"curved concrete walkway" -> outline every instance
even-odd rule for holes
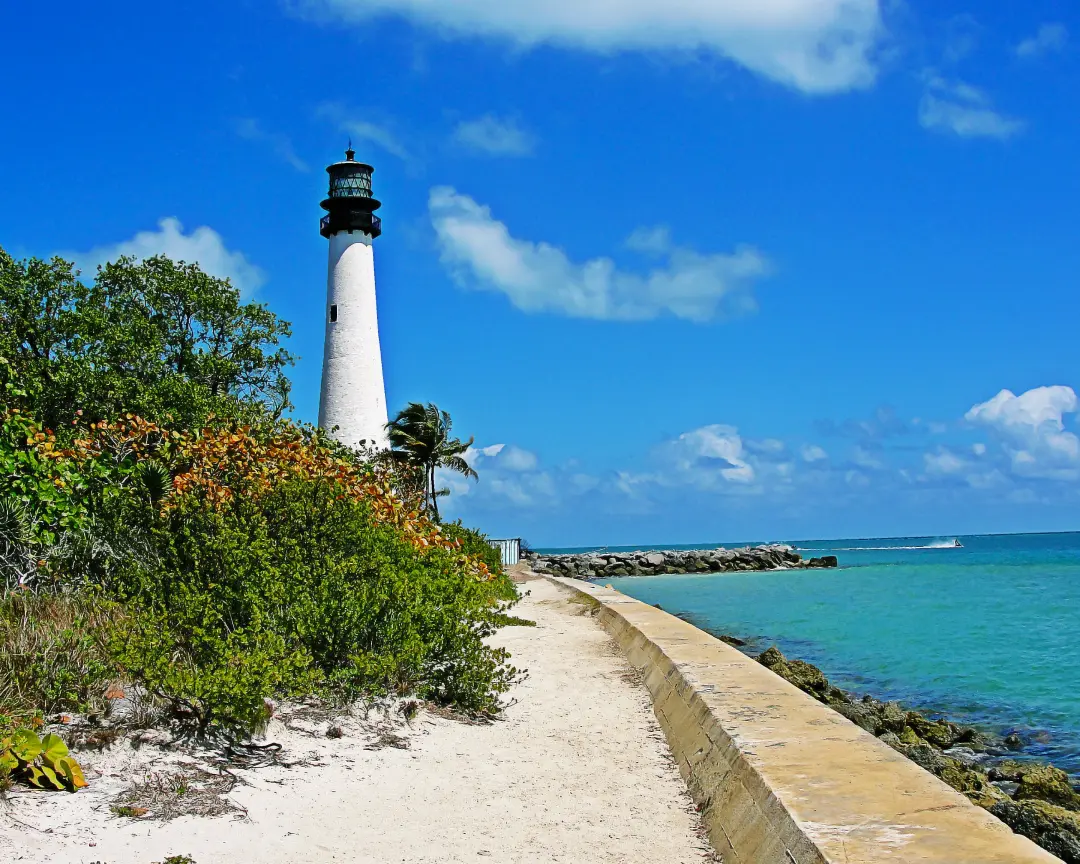
[[[319,763],[307,768],[271,768],[242,772],[249,785],[235,787],[230,797],[248,809],[249,819],[183,817],[167,823],[119,819],[109,814],[108,800],[134,776],[165,767],[148,763],[147,746],[136,752],[121,747],[90,765],[92,786],[74,796],[17,794],[7,815],[0,812],[0,860],[147,864],[170,855],[190,854],[197,864],[260,862],[476,862],[688,864],[713,858],[697,816],[651,708],[650,697],[610,638],[580,604],[569,602],[570,592],[543,579],[521,585],[530,594],[515,611],[539,626],[505,628],[496,638],[513,652],[514,664],[530,673],[510,694],[516,700],[500,723],[477,727],[423,714],[412,726],[409,749],[367,750],[360,730],[334,740],[271,728],[271,739],[283,742],[294,755],[310,754]]]

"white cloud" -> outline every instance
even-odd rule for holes
[[[852,462],[857,466],[864,469],[876,470],[882,470],[885,466],[877,451],[870,450],[860,445],[853,447],[852,456]]]
[[[661,226],[641,227],[637,228],[625,241],[626,248],[638,252],[652,254],[661,254],[668,251],[673,247],[670,230],[667,226]]]
[[[935,75],[930,75],[925,78],[926,90],[920,104],[919,119],[922,126],[929,130],[965,137],[980,137],[1000,139],[1008,139],[1022,132],[1025,127],[1024,121],[1004,115],[995,110],[986,94],[977,88],[960,81],[948,81]]]
[[[494,219],[487,207],[449,187],[436,187],[429,194],[429,212],[442,259],[460,285],[505,294],[516,307],[526,312],[555,312],[573,317],[614,320],[648,320],[665,314],[698,322],[757,309],[750,289],[754,280],[768,273],[768,261],[754,249],[743,245],[730,254],[702,254],[685,247],[668,248],[665,262],[643,274],[619,270],[613,260],[604,256],[580,263],[572,262],[563,250],[549,244],[513,238],[505,224]]]
[[[1058,385],[1031,389],[1018,396],[1008,390],[1003,390],[992,399],[974,406],[964,416],[969,422],[984,426],[996,433],[1009,460],[1012,472],[1022,477],[1072,480],[1080,477],[1080,438],[1065,429],[1063,415],[1076,413],[1080,408],[1080,401],[1072,388]]]
[[[822,461],[828,459],[828,454],[824,449],[817,445],[807,445],[801,448],[800,453],[804,461],[808,463],[812,463]]]
[[[987,448],[985,444],[981,442],[978,442],[972,445],[972,452],[977,456],[982,456],[986,454]]]
[[[964,470],[968,463],[946,448],[942,447],[936,453],[924,453],[924,463],[926,471],[931,474],[940,474],[949,475],[956,474]]]
[[[228,250],[221,235],[208,226],[201,226],[185,235],[181,222],[175,218],[165,218],[158,222],[158,231],[141,231],[130,239],[111,245],[99,246],[83,253],[65,253],[87,274],[93,273],[99,265],[127,256],[140,260],[161,254],[174,260],[197,264],[208,274],[229,280],[245,299],[251,297],[267,281],[264,272],[249,261],[242,252]]]
[[[579,471],[567,472],[549,470],[543,467],[535,453],[513,445],[501,443],[482,447],[472,446],[463,456],[478,475],[478,481],[472,481],[459,474],[441,469],[436,471],[436,482],[439,488],[448,488],[451,494],[444,509],[464,506],[471,502],[471,506],[496,509],[509,505],[521,508],[547,507],[554,506],[567,494],[580,494],[594,487],[597,481],[589,475]]]
[[[254,118],[240,118],[234,123],[236,134],[246,140],[268,144],[271,151],[298,171],[306,172],[311,169],[296,153],[290,138],[283,134],[270,132],[262,128],[261,124]]]
[[[1042,25],[1034,35],[1020,42],[1015,48],[1015,53],[1022,58],[1029,59],[1064,50],[1068,42],[1069,34],[1066,26],[1060,23],[1047,23]]]
[[[489,114],[474,120],[459,122],[453,133],[454,142],[469,150],[495,156],[526,156],[531,154],[535,146],[535,139],[531,134],[521,128],[515,119],[501,119]]]
[[[413,157],[411,153],[401,142],[389,125],[377,123],[366,117],[358,116],[358,112],[339,103],[326,103],[319,106],[316,112],[318,116],[333,122],[340,131],[349,135],[352,145],[362,147],[366,144],[373,145],[381,150],[406,162],[412,161]]]
[[[397,15],[434,29],[448,37],[479,36],[501,38],[525,48],[545,43],[605,53],[629,50],[692,53],[706,51],[724,57],[771,80],[812,94],[841,91],[872,86],[876,76],[874,53],[884,34],[879,0],[669,0],[665,3],[643,0],[544,0],[301,0],[307,8],[361,22],[378,15]]]
[[[715,424],[684,433],[663,445],[657,453],[665,470],[661,476],[678,485],[686,483],[712,488],[719,484],[752,484],[755,479],[755,470],[750,463],[742,440],[735,427]]]

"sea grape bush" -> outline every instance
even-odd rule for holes
[[[492,711],[514,675],[505,653],[484,644],[516,592],[499,567],[498,554],[482,538],[458,525],[439,525],[394,492],[393,464],[361,463],[314,430],[279,421],[253,426],[222,421],[195,431],[169,429],[133,415],[76,426],[77,435],[66,444],[10,408],[3,416],[20,431],[8,443],[28,475],[67,494],[43,524],[40,536],[59,537],[75,525],[66,514],[86,515],[110,555],[103,566],[49,555],[64,545],[39,543],[37,573],[24,583],[60,591],[96,586],[124,603],[128,618],[108,636],[117,666],[194,723],[200,733],[248,734],[265,722],[264,698],[315,692],[341,699],[382,692],[415,693],[474,711]]]
[[[409,693],[479,712],[493,711],[515,673],[505,653],[485,643],[518,595],[485,539],[459,525],[441,525],[422,506],[426,486],[415,465],[336,444],[319,430],[282,420],[290,385],[284,373],[293,358],[279,346],[289,327],[259,304],[241,304],[235,289],[191,266],[161,258],[110,263],[87,285],[68,262],[15,261],[0,249],[0,729],[58,710],[100,710],[102,695],[119,681],[129,683],[203,734],[245,735],[267,721],[265,698],[315,693],[344,700],[379,693]]]
[[[41,738],[30,729],[16,729],[9,735],[0,740],[0,780],[23,783],[36,788],[46,790],[75,792],[87,784],[80,766],[70,754],[67,745],[55,734],[47,734]]]

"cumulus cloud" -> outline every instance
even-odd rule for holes
[[[714,424],[682,434],[661,446],[658,453],[661,463],[669,470],[665,476],[678,483],[688,483],[712,488],[720,484],[752,484],[755,479],[755,470],[748,460],[748,454],[736,427]]]
[[[163,254],[174,260],[197,264],[208,274],[229,280],[245,299],[250,298],[267,281],[264,272],[249,261],[242,252],[229,250],[220,234],[207,226],[201,226],[186,234],[179,220],[171,217],[160,220],[157,231],[141,231],[131,238],[115,244],[99,246],[86,252],[64,253],[64,257],[72,258],[85,273],[93,273],[99,265],[127,256],[140,260]]]
[[[663,262],[644,273],[621,270],[610,257],[600,257],[579,263],[571,260],[563,250],[549,244],[514,238],[505,224],[493,218],[490,209],[449,187],[436,187],[429,194],[429,213],[443,263],[461,286],[505,294],[516,307],[526,312],[551,312],[572,317],[628,321],[653,319],[663,314],[698,322],[756,310],[751,288],[754,281],[768,273],[768,261],[754,248],[743,246],[730,253],[703,254],[684,247],[669,247],[663,254]]]
[[[809,93],[827,93],[867,87],[874,83],[876,72],[874,54],[885,33],[879,0],[670,0],[666,3],[642,0],[548,0],[300,0],[305,8],[361,22],[377,16],[396,15],[433,29],[448,38],[478,36],[505,39],[525,49],[546,43],[597,52],[640,51],[692,53],[705,51],[721,56],[773,81]]]
[[[828,459],[828,454],[824,449],[816,445],[806,445],[800,449],[800,455],[805,462],[810,463],[820,462]]]
[[[987,94],[975,87],[960,81],[950,81],[935,75],[928,75],[925,80],[926,87],[919,109],[919,120],[922,127],[932,131],[964,137],[978,137],[1004,140],[1020,134],[1026,127],[1024,121],[1001,113],[994,108]]]
[[[1026,59],[1034,58],[1064,50],[1068,42],[1069,35],[1067,27],[1060,23],[1047,23],[1042,25],[1034,35],[1021,41],[1014,49],[1017,56]]]
[[[532,135],[520,127],[515,119],[503,119],[489,114],[474,120],[462,121],[455,127],[452,138],[457,145],[474,152],[495,156],[526,156],[532,154],[536,142]]]
[[[354,146],[359,145],[362,149],[365,144],[373,146],[408,163],[414,158],[411,153],[400,140],[389,124],[375,122],[361,113],[340,103],[323,103],[316,111],[317,116],[330,121],[342,132],[348,135]]]
[[[1036,387],[1017,396],[1011,390],[1003,390],[990,400],[973,406],[964,416],[971,423],[990,429],[996,436],[1009,459],[1012,472],[1021,477],[1071,480],[1080,477],[1080,438],[1065,429],[1064,416],[1080,411],[1080,403],[1072,387],[1060,386]]]
[[[270,151],[297,170],[305,173],[310,170],[308,164],[297,155],[290,138],[286,135],[265,130],[255,118],[240,118],[235,121],[234,126],[237,135],[243,139],[267,145]]]

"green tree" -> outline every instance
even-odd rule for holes
[[[386,427],[391,446],[398,458],[421,467],[427,479],[426,488],[426,499],[436,519],[440,519],[437,501],[438,497],[449,494],[448,490],[436,490],[435,473],[437,468],[442,467],[459,473],[468,478],[477,479],[477,473],[462,456],[474,442],[472,437],[466,442],[451,437],[452,422],[448,412],[442,411],[434,404],[409,403]]]
[[[227,416],[279,415],[289,407],[290,384],[284,372],[294,359],[279,343],[290,335],[290,326],[259,303],[242,303],[238,291],[227,281],[206,274],[197,266],[157,256],[140,262],[126,257],[100,267],[92,284],[85,284],[72,264],[62,259],[16,261],[0,248],[0,356],[8,361],[5,367],[25,393],[30,406],[46,427],[60,429],[69,424],[77,407],[90,419],[108,419],[122,412],[134,412],[156,420],[170,414],[179,424],[200,424],[209,413]]]

